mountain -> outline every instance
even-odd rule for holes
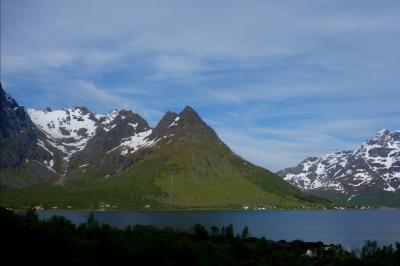
[[[16,101],[6,94],[0,83],[0,169],[0,180],[2,186],[7,186],[22,187],[28,184],[32,184],[55,181],[54,170],[50,168],[53,164],[53,156],[47,150],[39,139],[40,134],[35,125],[31,120],[24,107],[19,106]]]
[[[114,110],[106,116],[93,113],[84,107],[77,106],[72,108],[55,110],[48,108],[40,110],[21,107],[2,90],[2,111],[6,114],[2,120],[2,153],[8,154],[2,163],[1,180],[1,204],[15,208],[37,205],[45,207],[88,209],[141,209],[145,208],[162,209],[220,209],[265,208],[313,208],[326,206],[328,202],[303,192],[292,186],[270,171],[254,165],[235,154],[221,140],[213,129],[207,125],[191,107],[187,106],[179,113],[167,112],[153,129],[140,115],[128,110]],[[17,133],[25,129],[29,131],[20,137]],[[36,166],[35,172],[31,164]]]
[[[354,205],[360,204],[364,205],[387,206],[400,206],[400,131],[396,131],[390,132],[384,129],[380,131],[370,139],[362,143],[360,147],[354,150],[344,151],[337,151],[319,158],[315,157],[311,157],[304,160],[295,167],[289,168],[282,170],[277,173],[285,180],[303,190],[332,200]]]

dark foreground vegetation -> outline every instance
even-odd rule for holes
[[[250,236],[247,227],[239,234],[235,235],[232,225],[221,228],[212,227],[208,230],[200,225],[194,225],[190,231],[180,231],[168,228],[160,229],[150,226],[137,225],[123,229],[119,229],[105,225],[100,225],[91,214],[85,224],[75,225],[66,218],[59,216],[55,216],[48,220],[40,220],[34,210],[28,210],[23,216],[0,207],[0,234],[2,245],[2,261],[12,263],[8,265],[303,265],[400,265],[400,242],[394,247],[390,246],[380,247],[373,241],[367,241],[363,247],[358,252],[345,250],[339,245],[325,245],[321,242],[311,243],[300,241],[286,242],[282,241],[278,242],[269,241],[264,238],[255,238]]]

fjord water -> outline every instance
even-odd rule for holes
[[[360,248],[366,239],[375,240],[381,245],[388,245],[400,241],[400,209],[386,209],[384,210],[335,210],[323,211],[316,210],[304,211],[222,211],[191,211],[177,212],[155,211],[103,211],[93,212],[97,220],[102,223],[121,228],[136,224],[153,225],[161,228],[166,227],[171,227],[179,229],[188,229],[195,224],[201,224],[208,228],[214,225],[219,227],[233,224],[236,233],[240,233],[244,226],[249,226],[251,236],[260,237],[264,236],[268,239],[277,241],[282,239],[288,241],[299,239],[306,241],[322,241],[329,244],[341,244],[347,248]],[[90,211],[44,211],[39,214],[40,218],[47,219],[55,215],[61,215],[78,224],[86,221]]]

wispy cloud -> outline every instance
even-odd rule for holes
[[[76,83],[76,87],[80,92],[82,97],[90,97],[95,100],[99,104],[108,106],[110,109],[121,109],[132,110],[136,112],[150,120],[153,124],[162,114],[159,110],[155,110],[145,107],[138,103],[133,100],[133,97],[126,98],[112,92],[113,90],[101,88],[96,85],[92,82],[83,80],[77,80]],[[126,89],[123,90],[126,93],[133,92]],[[121,89],[117,89],[115,90],[121,93]]]
[[[225,140],[246,158],[273,169],[291,165],[307,155],[320,154],[336,148],[352,147],[381,128],[398,129],[400,92],[398,88],[400,63],[400,31],[400,2],[391,0],[377,1],[298,1],[294,2],[256,1],[245,3],[238,1],[203,1],[199,2],[171,1],[133,1],[121,0],[111,3],[105,0],[74,1],[24,0],[19,1],[3,0],[1,4],[1,79],[5,88],[23,104],[31,107],[85,105],[96,112],[105,113],[114,108],[125,108],[140,113],[154,125],[166,110],[179,111],[184,105],[193,105],[208,122],[217,128]]]
[[[87,81],[80,80],[80,81],[75,82],[77,83],[77,87],[84,93],[90,95],[90,97],[94,97],[97,100],[103,103],[107,103],[110,105],[127,109],[129,108],[136,109],[136,106],[129,100],[125,98],[120,97],[109,92],[103,89],[98,88],[94,83]]]

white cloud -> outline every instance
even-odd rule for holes
[[[161,115],[160,111],[184,106],[192,103],[208,111],[207,117],[233,148],[253,161],[276,170],[296,163],[305,156],[318,154],[356,144],[357,136],[367,136],[383,127],[395,127],[399,117],[398,103],[400,27],[399,15],[400,6],[397,2],[355,1],[298,1],[294,2],[258,1],[247,3],[236,1],[206,1],[196,2],[174,1],[74,1],[22,1],[3,0],[1,11],[1,79],[12,85],[24,102],[31,105],[84,103],[99,109],[125,108],[140,113],[154,124]]]
[[[90,81],[80,80],[75,82],[76,86],[76,91],[83,94],[80,96],[86,97],[90,97],[96,101],[99,104],[105,105],[110,107],[109,110],[116,108],[119,109],[126,109],[138,113],[148,119],[150,123],[154,123],[162,114],[159,110],[156,110],[145,107],[129,98],[119,96],[111,92],[113,90],[108,90],[99,87]],[[126,92],[130,90],[127,88],[122,89]]]
[[[114,95],[107,91],[99,88],[92,82],[80,80],[81,81],[77,81],[78,88],[80,88],[83,92],[88,94],[92,97],[93,97],[102,102],[106,102],[117,107],[124,108],[129,108],[136,109],[134,105],[131,101],[121,97]]]

